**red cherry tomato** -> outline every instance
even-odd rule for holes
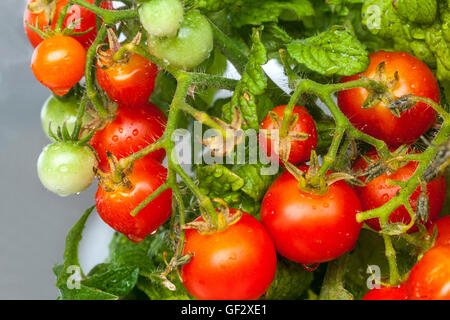
[[[439,246],[436,246],[429,250],[413,268],[407,281],[407,287],[409,299],[414,300],[450,300],[450,245],[443,245]]]
[[[109,151],[119,159],[125,157],[142,149],[157,140],[164,132],[167,121],[167,119],[163,112],[156,106],[148,102],[144,105],[129,107],[131,106],[119,106],[115,120],[107,125],[103,130],[96,132],[90,142],[96,151],[100,159],[99,168],[103,171],[109,170],[109,164],[107,158],[107,151]],[[151,153],[146,156],[154,159],[161,162],[165,156],[164,148]]]
[[[270,234],[279,253],[289,259],[302,264],[314,264],[333,260],[348,251],[352,250],[357,240],[362,224],[356,222],[356,213],[361,210],[361,205],[355,191],[344,181],[338,181],[329,186],[327,193],[323,195],[317,195],[304,192],[299,189],[297,180],[289,172],[285,172],[276,179],[268,190],[262,202],[261,211],[262,222]],[[301,170],[306,170],[307,166],[301,166]]]
[[[37,80],[54,92],[57,95],[64,95],[77,83],[81,80],[84,74],[86,59],[86,51],[80,43],[72,38],[67,36],[55,36],[45,40],[38,45],[35,49],[32,57],[31,68]]]
[[[418,103],[410,109],[402,112],[400,119],[393,115],[382,102],[373,107],[365,110],[361,107],[370,92],[363,88],[357,88],[339,92],[338,97],[339,107],[342,111],[357,128],[374,137],[383,140],[390,146],[398,146],[402,144],[411,144],[427,131],[436,120],[436,112],[430,107],[423,103]],[[398,71],[399,80],[392,92],[396,98],[409,94],[429,98],[439,103],[440,97],[438,84],[431,70],[420,60],[404,52],[390,52],[380,51],[370,55],[370,65],[364,73],[342,78],[342,82],[357,80],[362,76],[373,78],[380,63],[385,62],[386,77],[393,78],[396,71]]]
[[[447,216],[440,218],[433,223],[429,228],[429,232],[432,233],[434,229],[435,225],[436,226],[438,231],[437,238],[435,244],[435,246],[444,245],[450,245],[450,216]]]
[[[80,20],[73,30],[78,33],[80,32],[84,32],[92,28],[92,30],[82,35],[73,37],[77,40],[87,49],[92,43],[94,41],[97,34],[96,23],[96,15],[91,11],[83,7],[77,5],[73,5],[69,9],[63,24],[64,28],[79,20]],[[44,31],[44,27],[49,26],[54,30],[57,23],[60,11],[68,4],[69,0],[55,0],[56,5],[53,18],[51,20],[51,24],[44,11],[36,13],[31,12],[28,6],[31,3],[43,0],[28,0],[24,15],[24,21],[35,27],[38,20],[40,29]],[[33,47],[37,47],[43,40],[40,36],[33,31],[24,23],[25,32],[29,40]],[[102,2],[101,6],[102,8],[112,10],[113,6],[111,2]],[[95,0],[87,0],[88,2],[93,4]]]
[[[145,157],[136,161],[130,178],[133,188],[128,191],[119,191],[107,192],[99,185],[95,198],[97,211],[104,222],[117,231],[122,233],[132,241],[139,242],[158,228],[170,217],[172,202],[172,192],[170,189],[165,191],[140,211],[134,218],[130,213],[136,207],[166,181],[167,175],[167,170],[158,162],[150,158]]]
[[[357,192],[361,202],[364,211],[374,209],[379,207],[386,203],[391,199],[396,196],[397,192],[401,190],[401,187],[394,185],[389,185],[386,180],[408,181],[414,173],[418,165],[418,162],[410,162],[390,175],[384,174],[367,183],[365,187],[356,187]],[[426,225],[429,225],[432,221],[436,219],[442,209],[445,200],[446,190],[446,184],[444,176],[427,183],[427,192],[430,207],[429,214],[429,218]],[[402,223],[407,224],[411,221],[409,213],[403,205],[392,212],[389,218],[390,223]],[[367,168],[368,164],[364,159],[360,158],[353,164],[353,172],[362,172]],[[416,210],[417,201],[421,191],[420,185],[409,198],[409,202],[414,211]],[[366,220],[367,225],[378,231],[381,229],[379,218]],[[376,153],[370,151],[366,156],[374,161],[380,159]],[[417,226],[413,226],[407,233],[418,232]]]
[[[408,300],[408,295],[406,287],[406,285],[402,284],[402,285],[390,287],[381,287],[378,289],[375,288],[369,291],[362,299],[363,300]]]
[[[297,122],[291,131],[296,132],[309,134],[309,138],[304,141],[291,141],[291,148],[289,156],[289,162],[295,165],[306,161],[310,158],[310,154],[312,149],[316,148],[317,144],[317,134],[315,124],[313,118],[308,113],[305,107],[296,106],[293,110],[293,114],[298,114],[299,117]],[[278,154],[272,151],[272,143],[275,143],[261,132],[259,139],[259,143],[261,148],[272,161],[276,162],[280,161]],[[271,130],[277,129],[269,115],[261,122],[261,129],[267,130],[268,133]],[[283,120],[283,112],[286,106],[278,106],[271,111],[275,112]]]
[[[100,86],[108,95],[112,100],[122,105],[129,105],[133,106],[146,104],[148,101],[153,91],[156,77],[158,72],[157,66],[138,54],[132,54],[129,58],[127,62],[115,62],[110,67],[102,68],[97,64],[97,79]]]
[[[182,267],[182,274],[183,284],[189,293],[198,299],[207,300],[247,300],[259,298],[267,289],[274,278],[277,260],[274,246],[268,234],[260,222],[245,212],[238,222],[228,227],[225,231],[208,235],[202,235],[196,230],[192,229],[186,230],[186,240],[183,253],[194,253],[192,260]],[[235,213],[235,209],[231,209],[229,213]],[[202,221],[199,217],[196,221]]]

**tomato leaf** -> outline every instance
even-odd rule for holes
[[[168,260],[174,254],[173,247],[168,241],[168,231],[162,228],[153,236],[149,236],[139,243],[132,242],[123,235],[119,233],[115,234],[110,244],[110,253],[108,262],[123,268],[138,268],[139,272],[139,276],[136,283],[137,288],[145,293],[149,299],[155,300],[162,299],[190,299],[188,295],[178,278],[178,275],[174,272],[168,276],[168,280],[175,284],[176,290],[172,291],[163,285],[163,279],[157,276],[165,270],[165,264],[163,258],[164,252],[167,252]]]
[[[94,206],[86,211],[75,225],[71,229],[67,235],[66,240],[66,244],[64,254],[64,260],[63,265],[56,265],[53,270],[57,276],[56,286],[59,288],[62,300],[117,300],[118,296],[109,293],[83,284],[81,282],[83,275],[78,258],[78,249],[82,236],[82,232],[85,226],[87,220],[94,208]]]
[[[389,268],[385,253],[384,242],[381,236],[371,231],[366,230],[362,230],[354,249],[349,255],[346,265],[346,269],[344,285],[347,290],[353,295],[356,300],[360,300],[369,290],[367,286],[367,280],[370,275],[367,271],[368,266],[374,266],[379,267],[381,279],[385,281],[389,276]],[[416,261],[412,247],[404,241],[400,239],[393,238],[393,242],[397,255],[397,262],[400,274],[405,274],[409,271]]]
[[[120,297],[125,296],[134,288],[137,282],[139,273],[139,269],[132,267],[123,267],[112,265],[106,265],[106,270],[100,270],[93,273],[91,272],[88,279],[82,281],[82,284],[89,287],[97,288],[101,290]]]
[[[234,113],[234,108],[237,108],[241,113],[243,120],[243,129],[253,129],[257,131],[259,128],[259,122],[263,119],[258,119],[258,97],[264,94],[267,87],[267,79],[264,71],[262,67],[267,61],[267,57],[266,50],[260,39],[261,28],[253,30],[252,39],[253,44],[251,50],[245,70],[235,89],[231,102],[223,107],[223,118],[230,123]],[[267,100],[265,104],[267,106]]]
[[[308,68],[321,74],[329,76],[334,75],[349,76],[363,71],[368,67],[369,63],[368,53],[363,44],[359,42],[352,32],[342,27],[335,26],[329,30],[312,37],[301,40],[295,40],[287,46],[289,54],[299,63],[303,64]]]
[[[230,9],[231,24],[236,27],[241,27],[245,25],[259,25],[265,22],[277,22],[280,18],[281,20],[296,21],[300,20],[304,17],[314,15],[314,10],[310,1],[306,0],[274,1],[248,0],[243,2],[241,6],[232,6]]]
[[[271,300],[294,300],[303,298],[306,291],[312,282],[314,277],[314,272],[306,271],[298,264],[283,258],[279,257],[277,263],[275,278],[264,295],[264,299]]]
[[[175,291],[171,291],[164,287],[157,281],[153,281],[150,278],[140,277],[138,282],[137,287],[147,295],[150,300],[193,300],[189,295],[179,279],[171,279],[171,282],[175,285],[176,289]]]
[[[274,179],[276,175],[264,175],[261,171],[264,166],[257,164],[248,164],[244,165],[236,165],[232,170],[244,180],[244,184],[240,190],[245,193],[254,200],[258,202],[262,199],[265,193],[270,186]]]
[[[261,170],[266,166],[259,164],[253,164],[237,165],[231,168],[220,164],[216,164],[208,166],[197,166],[197,177],[199,181],[199,188],[211,198],[223,198],[231,207],[241,209],[253,215],[257,214],[259,210],[260,201],[270,185],[277,175],[264,175]]]
[[[399,15],[414,23],[425,24],[431,24],[436,19],[437,9],[437,0],[397,0],[395,5],[397,9]]]

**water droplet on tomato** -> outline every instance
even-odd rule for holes
[[[140,133],[139,132],[136,128],[135,131],[134,129],[132,133],[135,137],[136,136]]]
[[[112,138],[113,142],[117,142],[118,140],[119,139],[117,135],[114,135]]]

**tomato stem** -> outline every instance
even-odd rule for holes
[[[346,271],[346,265],[348,257],[348,253],[345,253],[337,259],[328,263],[326,273],[323,281],[322,286],[319,297],[320,300],[353,300],[353,296],[344,288],[344,275]]]
[[[396,253],[394,247],[393,248],[391,237],[388,235],[382,234],[383,237],[385,245],[385,254],[388,261],[390,273],[390,285],[393,286],[398,284],[400,280],[400,276],[398,270],[396,258]]]
[[[450,120],[445,120],[442,125],[441,129],[429,147],[422,154],[423,161],[420,162],[414,173],[408,181],[394,198],[380,207],[375,209],[359,213],[356,216],[358,222],[373,218],[387,217],[396,209],[406,202],[414,191],[420,184],[422,180],[422,176],[430,165],[432,160],[437,153],[439,145],[447,141],[450,131]]]
[[[104,107],[102,102],[99,97],[94,84],[94,71],[93,64],[96,57],[96,50],[97,46],[101,44],[104,40],[106,36],[107,30],[106,26],[107,25],[103,24],[90,48],[88,50],[86,59],[85,76],[86,84],[86,88],[87,94],[93,105],[96,110],[103,119],[107,118],[110,112]]]
[[[82,99],[79,106],[77,114],[76,121],[74,129],[72,133],[72,139],[74,140],[78,140],[82,126],[82,120],[85,113],[86,106],[87,102],[87,96],[85,95],[83,95]]]
[[[91,11],[104,20],[104,24],[111,25],[123,20],[133,19],[137,19],[139,17],[137,9],[110,10],[100,8],[99,6],[90,3],[84,0],[70,0],[70,3],[79,5]]]
[[[62,10],[60,11],[58,19],[56,24],[55,31],[58,32],[62,32],[63,27],[63,23],[68,11],[68,10],[71,5],[69,3],[65,6],[64,6]]]
[[[134,209],[132,210],[130,214],[133,216],[136,216],[141,210],[162,193],[170,188],[170,184],[167,182],[163,184],[158,188],[158,189],[154,191],[143,201]]]

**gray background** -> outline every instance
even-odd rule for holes
[[[95,185],[78,196],[61,198],[45,190],[40,184],[36,171],[36,161],[43,147],[49,142],[42,130],[40,122],[40,109],[50,92],[38,83],[29,68],[32,52],[32,48],[23,32],[23,13],[26,0],[0,0],[0,29],[2,33],[0,68],[0,245],[0,299],[56,299],[57,291],[54,286],[55,279],[51,269],[56,262],[61,262],[66,233],[85,209],[94,204]],[[95,213],[90,219],[80,250],[80,260],[84,269],[88,269],[105,257],[105,250],[111,231],[99,219]]]

